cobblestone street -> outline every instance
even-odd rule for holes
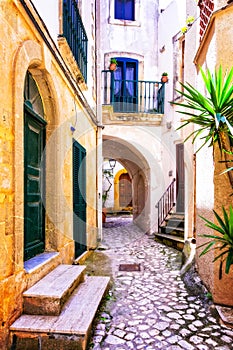
[[[116,349],[120,350],[127,349],[169,349],[173,350],[184,349],[190,350],[194,349],[205,350],[209,349],[220,350],[228,350],[233,349],[233,329],[228,328],[220,323],[217,313],[212,303],[207,297],[206,291],[195,272],[182,280],[180,275],[181,259],[181,253],[154,241],[152,237],[145,235],[139,228],[132,224],[131,219],[122,217],[119,225],[119,218],[108,218],[103,231],[103,238],[102,246],[86,261],[88,274],[106,274],[112,277],[110,290],[94,322],[93,333],[89,349],[100,350]],[[119,264],[139,264],[139,271],[119,271]]]

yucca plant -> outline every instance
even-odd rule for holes
[[[183,84],[182,82],[183,91],[178,91],[184,98],[184,102],[174,102],[173,104],[186,108],[186,111],[183,110],[178,112],[187,116],[182,125],[177,129],[179,129],[191,123],[196,124],[197,128],[187,137],[185,141],[191,137],[193,137],[193,142],[199,137],[203,142],[198,150],[202,148],[205,145],[212,146],[217,142],[226,167],[231,186],[233,189],[233,177],[231,163],[233,160],[232,156],[233,134],[233,86],[232,82],[233,78],[233,66],[228,73],[227,69],[224,74],[221,65],[212,76],[208,68],[206,72],[200,67],[200,70],[207,93],[207,96],[202,94],[189,83]]]
[[[233,265],[233,210],[231,205],[229,211],[229,216],[224,207],[222,207],[223,219],[218,215],[216,211],[213,210],[215,217],[217,221],[218,225],[212,222],[201,216],[200,217],[206,222],[205,226],[212,229],[221,235],[207,234],[203,234],[199,237],[209,238],[211,240],[206,242],[198,247],[199,248],[206,246],[204,250],[201,252],[200,257],[213,249],[218,250],[221,252],[214,258],[213,262],[219,259],[221,260],[219,270],[219,277],[221,280],[222,274],[223,261],[226,261],[225,269],[225,273],[228,274],[230,270],[231,265]]]
[[[231,163],[233,160],[232,154],[233,134],[233,86],[232,82],[233,78],[233,66],[228,73],[228,70],[223,73],[221,65],[212,76],[208,68],[205,73],[201,67],[200,69],[207,95],[202,94],[189,83],[181,84],[183,91],[178,91],[184,98],[184,102],[180,103],[178,102],[173,104],[187,108],[178,112],[187,116],[184,122],[179,129],[191,123],[195,124],[198,127],[187,137],[185,141],[193,136],[193,143],[198,137],[203,141],[199,149],[206,145],[212,146],[216,143],[218,144],[226,169],[223,173],[227,172],[231,187],[233,189],[233,177]],[[217,225],[203,217],[200,217],[206,222],[206,226],[213,230],[218,232],[219,235],[215,234],[203,234],[202,237],[211,239],[199,247],[205,247],[200,256],[204,255],[212,249],[216,249],[220,252],[214,259],[214,261],[221,259],[219,271],[220,279],[222,275],[222,265],[224,260],[226,260],[226,265],[225,272],[229,273],[230,267],[233,263],[233,211],[230,205],[229,216],[223,206],[222,208],[224,220],[214,211],[215,217],[219,225]]]

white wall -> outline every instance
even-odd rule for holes
[[[59,34],[59,1],[57,0],[31,0],[31,1],[35,7],[46,26],[55,43],[56,43],[58,34]]]

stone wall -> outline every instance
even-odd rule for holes
[[[54,43],[46,31],[41,21],[28,0],[26,3],[32,15],[31,19],[19,1],[13,1],[2,0],[0,4],[0,29],[2,34],[0,40],[1,63],[0,72],[1,77],[0,86],[1,101],[0,114],[0,243],[0,349],[6,349],[9,325],[22,313],[22,293],[56,266],[61,263],[71,264],[74,259],[73,220],[73,192],[72,149],[73,139],[77,140],[87,151],[87,249],[96,247],[97,241],[96,180],[97,176],[96,161],[97,154],[96,147],[97,128],[93,111],[89,106],[95,104],[91,99],[87,102],[69,68],[59,54]],[[31,272],[27,272],[24,267],[24,81],[28,71],[35,81],[42,99],[44,111],[44,118],[47,122],[46,131],[46,179],[45,251],[54,253],[53,258],[46,263],[38,266]]]

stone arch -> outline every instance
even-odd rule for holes
[[[24,208],[24,151],[23,147],[24,143],[24,84],[27,71],[30,72],[37,85],[43,101],[44,113],[44,117],[48,125],[46,135],[46,139],[48,139],[53,131],[56,124],[56,117],[58,114],[58,108],[56,94],[49,71],[47,70],[42,47],[36,42],[32,40],[27,40],[21,44],[15,54],[13,60],[12,85],[13,89],[12,94],[13,98],[12,105],[12,112],[14,123],[14,131],[15,141],[14,139],[15,153],[14,168],[17,169],[17,176],[13,173],[15,188],[15,217],[14,222],[15,244],[15,269],[22,269],[23,265],[23,242],[24,222],[23,218]],[[52,163],[47,161],[47,164],[50,168],[54,166],[55,161],[51,157]],[[50,182],[54,192],[55,190],[52,180]],[[47,64],[49,67],[49,58]]]

